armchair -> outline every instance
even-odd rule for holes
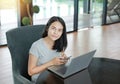
[[[27,67],[28,69],[28,62],[29,50],[31,46],[32,43],[40,38],[41,38],[42,33],[45,26],[46,25],[35,25],[31,26],[24,26],[10,30],[6,32],[7,42],[8,47],[10,51],[12,62],[12,68],[13,74],[14,84],[32,84],[31,79],[31,78],[28,74]]]

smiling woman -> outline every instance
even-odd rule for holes
[[[32,44],[32,45],[29,51],[28,68],[28,73],[32,78],[32,82],[34,82],[36,84],[40,84],[44,81],[37,80],[42,77],[41,74],[45,71],[46,71],[48,67],[55,65],[61,65],[66,63],[68,61],[66,60],[62,60],[67,58],[66,54],[64,52],[67,46],[67,41],[66,30],[66,26],[64,21],[61,17],[55,16],[54,16],[50,18],[47,23],[45,27],[41,38],[40,38]],[[63,58],[61,59],[60,60],[60,55]]]

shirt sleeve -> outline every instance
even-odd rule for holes
[[[39,55],[39,51],[38,46],[34,43],[33,43],[29,51],[29,53],[37,57],[38,59]]]

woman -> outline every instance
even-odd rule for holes
[[[39,75],[49,67],[55,65],[61,65],[66,63],[68,61],[64,59],[67,59],[67,57],[64,52],[65,48],[66,50],[67,44],[66,27],[64,20],[62,18],[55,16],[54,16],[50,18],[46,25],[45,30],[43,33],[42,38],[41,38],[32,44],[32,45],[29,52],[30,54],[29,53],[28,69],[28,73],[31,77],[32,75],[32,81],[36,82],[37,79]]]

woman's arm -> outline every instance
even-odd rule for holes
[[[37,57],[31,54],[29,55],[28,66],[28,74],[31,76],[37,73],[39,73],[45,70],[49,67],[53,65],[60,65],[66,63],[66,61],[64,60],[62,60],[58,57],[55,58],[42,65],[38,66],[37,65],[37,61],[38,61]]]

